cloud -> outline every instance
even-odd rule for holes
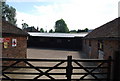
[[[35,28],[39,27],[39,30],[41,28],[45,28],[43,29],[48,30],[53,29],[55,21],[56,20],[50,19],[52,18],[45,15],[43,16],[32,15],[27,13],[19,12],[17,10],[17,17],[16,15],[17,19],[17,23],[18,27],[22,28],[22,24],[21,26],[22,23],[26,23],[30,26],[35,26]]]
[[[14,2],[42,2],[53,3],[56,2],[54,3],[59,3],[68,2],[72,0],[3,0],[1,1]]]
[[[25,20],[25,22],[31,25],[42,27],[49,30],[50,29],[54,27],[55,21],[57,21],[59,19],[63,18],[66,22],[70,30],[73,29],[81,29],[88,28],[90,29],[95,28],[117,17],[117,7],[118,3],[117,0],[85,0],[67,0],[67,2],[61,2],[64,0],[37,0],[41,2],[53,1],[53,3],[52,4],[44,5],[36,5],[32,6],[35,8],[36,13],[33,13],[33,15],[27,14],[29,13],[18,12],[17,15],[18,13],[17,19],[18,17],[18,23],[22,22],[21,21],[21,20]]]

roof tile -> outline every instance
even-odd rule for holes
[[[19,35],[23,35],[27,36],[28,34],[29,33],[25,32],[16,26],[8,22],[9,21],[2,20],[2,33],[13,34]]]
[[[119,35],[120,31],[120,27],[119,22],[120,24],[120,18],[117,18],[113,20],[95,29],[86,36],[84,37],[87,38],[116,38],[120,37],[120,33]]]

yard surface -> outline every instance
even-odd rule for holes
[[[68,55],[69,56],[72,56],[75,60],[75,58],[78,59],[83,59],[87,58],[86,54],[80,51],[73,50],[69,50],[65,49],[67,50],[63,49],[47,49],[33,48],[28,48],[27,51],[27,58],[31,58],[42,59],[66,59]]]

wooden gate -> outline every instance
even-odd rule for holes
[[[67,59],[62,59],[64,60],[58,59],[21,59],[5,58],[1,58],[2,60],[2,62],[12,62],[12,64],[8,65],[6,65],[2,66],[2,75],[1,79],[6,81],[7,80],[12,80],[10,81],[19,80],[29,80],[50,81],[59,81],[57,80],[64,81],[110,81],[111,67],[111,58],[110,58],[107,60],[89,59],[72,59],[72,56],[68,56]],[[21,66],[20,63],[24,63],[25,65],[26,66]]]

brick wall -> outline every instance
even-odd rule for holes
[[[91,58],[94,58],[92,59],[97,58],[98,58],[98,42],[95,40],[91,40],[91,50],[92,48],[91,54]]]
[[[89,42],[88,41],[90,40],[83,40],[83,49],[82,49],[87,55],[89,52]]]
[[[4,38],[10,38],[10,40],[8,48],[4,48],[3,46],[2,57],[16,58],[26,58],[27,45],[27,41],[26,37],[15,36],[11,36],[7,37],[9,36],[5,37],[7,36],[3,37]],[[17,46],[16,47],[12,47],[12,39],[17,39]]]
[[[3,49],[2,49],[2,57],[6,57],[6,58],[26,58],[26,54],[27,54],[27,37],[26,36],[15,36],[14,35],[13,36],[11,35],[11,36],[3,36],[3,38],[10,38],[9,45],[8,48],[4,48],[4,46],[3,46]],[[12,39],[16,39],[17,40],[17,46],[16,47],[12,47]],[[3,62],[3,64],[8,65],[12,64],[13,62],[10,62],[8,63],[8,62]],[[25,65],[24,63],[21,62],[20,64],[17,65]],[[4,44],[3,44],[4,45]]]
[[[107,40],[109,41],[104,41],[104,47],[105,59],[109,58],[108,57],[108,56],[112,56],[112,58],[114,53],[117,49],[118,51],[118,41],[112,40]]]
[[[104,58],[105,59],[109,58],[107,57],[109,56],[113,56],[114,53],[117,49],[118,51],[118,43],[120,43],[116,40],[104,40],[103,42],[104,50],[103,51],[105,55]],[[98,57],[98,40],[90,40],[91,42],[91,57],[90,57],[89,50],[89,40],[83,40],[83,51],[87,54],[88,54],[90,58],[99,58]]]

